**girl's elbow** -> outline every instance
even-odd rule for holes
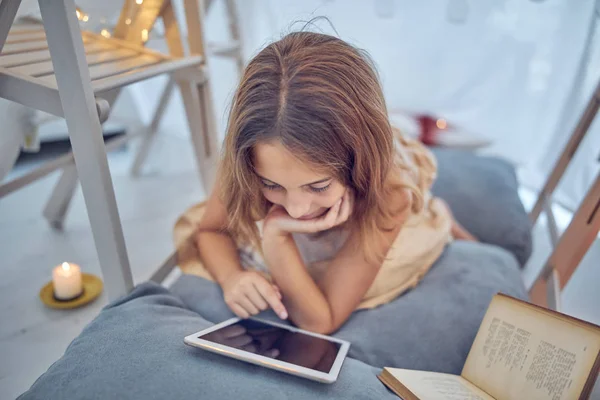
[[[308,321],[304,324],[298,324],[301,329],[320,334],[327,335],[331,334],[337,331],[341,325],[341,323],[337,323],[331,318],[323,318],[318,320]]]

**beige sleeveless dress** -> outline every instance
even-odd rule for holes
[[[410,216],[394,241],[373,283],[363,298],[357,309],[367,309],[389,302],[409,289],[415,287],[439,257],[447,244],[452,239],[450,234],[452,218],[444,203],[431,195],[430,188],[436,176],[437,164],[431,152],[418,142],[410,140],[398,135],[397,152],[424,195],[425,207],[421,214]],[[187,210],[177,221],[174,228],[174,238],[178,253],[178,265],[184,273],[194,274],[210,280],[214,280],[201,262],[193,240],[193,233],[201,220],[204,210],[204,203],[200,203]],[[298,249],[309,272],[316,279],[321,272],[335,256],[344,244],[349,233],[341,230],[333,230],[316,236],[305,234],[293,234]],[[249,247],[239,249],[240,260],[244,268],[251,268],[261,271],[268,277],[268,271],[260,254]]]

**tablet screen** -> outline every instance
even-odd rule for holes
[[[339,343],[334,342],[302,333],[292,331],[255,320],[242,320],[209,333],[197,337],[201,339],[268,357],[325,373],[329,373],[336,359],[340,347]]]

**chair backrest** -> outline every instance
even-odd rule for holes
[[[113,33],[113,37],[138,45],[144,45],[158,18],[162,18],[165,26],[165,36],[172,55],[181,57],[185,55],[179,26],[171,0],[125,0],[117,23]],[[183,0],[185,11],[188,35],[189,54],[205,56],[204,36],[202,23],[205,4],[200,0]]]
[[[170,3],[170,0],[143,0],[141,4],[137,4],[136,0],[125,0],[117,23],[114,30],[113,37],[124,40],[135,44],[142,45],[146,42],[148,35],[154,26],[157,19],[161,14],[164,7]]]

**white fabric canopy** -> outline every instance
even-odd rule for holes
[[[548,163],[553,161],[570,132],[600,74],[599,45],[600,41],[596,40],[594,57],[590,55],[585,77],[578,73],[591,43],[590,38],[596,16],[594,0],[548,0],[544,1],[516,0],[493,1],[455,0],[396,1],[392,0],[362,1],[358,0],[332,1],[254,0],[240,2],[244,18],[246,43],[251,55],[267,43],[292,30],[300,29],[304,25],[293,21],[306,21],[316,16],[328,17],[341,38],[367,50],[378,65],[390,110],[432,114],[441,117],[467,131],[488,137],[495,142],[490,151],[530,169],[531,185],[540,185],[551,167]],[[589,185],[594,174],[595,160],[588,154],[579,154],[577,162],[579,171],[563,189],[568,189],[571,205],[576,204]],[[594,125],[595,132],[588,133],[588,144],[595,140],[595,153],[600,152],[598,124]],[[334,33],[325,20],[316,23],[326,33]],[[581,86],[581,91],[573,93],[573,86]],[[593,152],[590,145],[585,152]]]

